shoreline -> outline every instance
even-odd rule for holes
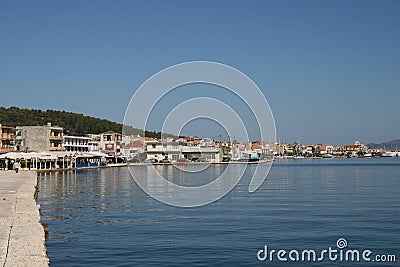
[[[72,170],[91,169],[134,166],[163,165],[176,165],[169,163],[160,163],[156,164],[146,163],[128,163],[126,164],[113,164],[108,166],[96,167],[43,170],[23,170],[18,173],[11,171],[0,171],[0,266],[6,267],[10,266],[50,266],[50,261],[47,254],[47,250],[45,240],[45,229],[41,221],[39,209],[36,202],[38,191],[39,178],[38,173],[49,172],[60,172]],[[201,163],[177,163],[183,165],[198,165],[203,164],[216,165],[233,163],[234,164],[261,164],[270,163],[274,160],[271,160],[256,162],[235,162]]]
[[[37,204],[36,199],[38,187],[38,176],[36,171],[23,171],[16,173],[13,171],[1,171],[0,176],[0,266],[49,266],[49,260],[45,243],[45,231],[41,221],[40,213]]]
[[[123,163],[111,164],[104,166],[93,166],[74,168],[63,168],[41,169],[32,169],[29,171],[34,171],[38,173],[55,172],[74,171],[78,170],[105,169],[109,168],[118,167],[141,166],[149,166],[151,165],[156,166],[193,165],[216,165],[239,164],[247,164],[251,165],[272,163],[276,161],[279,162],[293,161],[308,160],[320,160],[343,159],[350,159],[352,158],[338,157],[327,158],[319,157],[308,157],[306,158],[275,158],[266,160],[252,161],[247,162],[245,161],[240,161],[218,162],[184,162],[162,163],[142,163],[144,162],[136,163]],[[360,159],[383,158],[387,158],[389,157],[367,157],[363,158],[357,158]],[[28,171],[28,169],[23,169],[23,171]],[[390,157],[391,158],[395,157]]]
[[[31,171],[36,171],[37,173],[54,172],[58,172],[78,170],[103,169],[102,168],[124,167],[135,166],[149,166],[153,165],[158,166],[184,165],[216,165],[239,164],[261,164],[270,163],[274,161],[272,160],[261,160],[263,161],[247,162],[232,161],[228,162],[195,162],[179,163],[173,162],[175,163],[126,163],[114,164],[110,164],[106,166],[92,166],[88,167],[70,168],[64,168],[42,169],[34,169]]]

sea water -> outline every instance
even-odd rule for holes
[[[39,189],[38,202],[41,206],[42,222],[48,224],[49,233],[46,242],[51,266],[287,266],[397,266],[400,260],[400,159],[366,158],[362,159],[327,159],[279,160],[275,161],[267,178],[259,190],[253,193],[248,192],[249,181],[256,165],[249,165],[239,184],[223,198],[211,204],[196,208],[177,208],[161,203],[144,193],[136,184],[126,167],[94,169],[39,174]],[[178,184],[200,185],[209,182],[224,171],[225,165],[211,165],[201,173],[185,173],[172,166],[157,166],[158,170],[165,174]],[[346,250],[371,251],[368,262],[363,259],[346,261]],[[395,256],[396,262],[376,262],[375,255]],[[302,257],[303,250],[316,252],[316,259],[308,258],[308,252]],[[321,252],[328,249],[335,250],[336,259],[329,258],[328,252]],[[232,166],[240,173],[244,166]],[[137,166],[145,171],[153,166]],[[258,168],[267,170],[267,165],[259,164]],[[346,242],[346,246],[338,247],[339,242]],[[283,251],[279,260],[277,254],[279,250]]]

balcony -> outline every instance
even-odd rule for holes
[[[61,135],[56,135],[58,136],[54,135],[50,135],[49,138],[51,140],[63,140],[63,136]]]
[[[1,135],[0,136],[2,140],[10,140],[14,139],[14,135],[10,134],[6,134],[4,133]]]
[[[90,145],[88,144],[81,144],[69,143],[65,143],[62,145],[66,146],[77,147],[90,147]]]
[[[51,147],[50,146],[49,151],[64,151],[65,150],[64,147]]]

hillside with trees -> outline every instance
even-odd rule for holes
[[[50,123],[55,126],[59,126],[64,128],[64,134],[77,135],[81,136],[87,134],[97,134],[108,131],[122,132],[122,124],[103,119],[96,118],[71,112],[51,110],[23,109],[16,107],[4,108],[6,107],[0,107],[0,124],[14,127],[19,126],[38,126]],[[143,131],[132,127],[126,127],[126,133],[130,135],[134,134],[135,135],[139,134],[143,137]],[[161,134],[160,132],[156,132],[146,131],[145,137],[160,138]]]

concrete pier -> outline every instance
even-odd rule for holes
[[[34,171],[20,171],[18,174],[13,171],[0,171],[0,266],[6,267],[10,266],[49,266],[49,260],[46,253],[44,229],[40,221],[40,216],[35,199],[35,195],[37,183],[37,173]]]

